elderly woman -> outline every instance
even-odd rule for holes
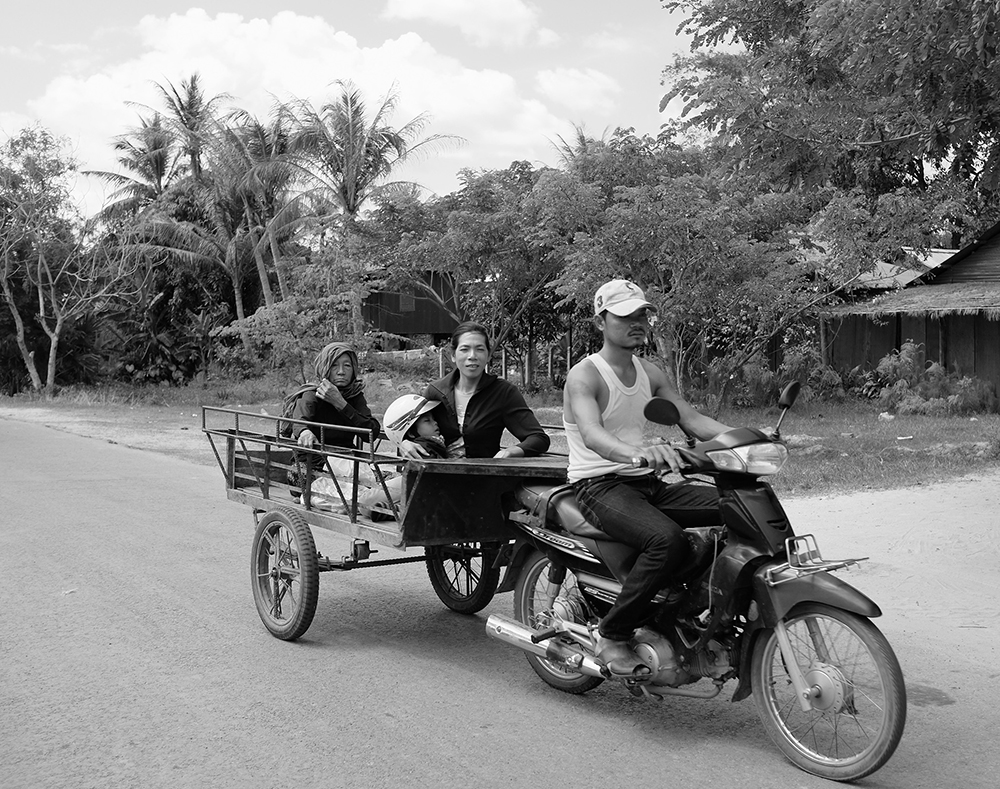
[[[475,322],[464,322],[456,328],[451,337],[452,359],[456,368],[452,373],[429,385],[423,393],[424,398],[441,403],[432,412],[452,456],[461,453],[470,458],[509,458],[539,455],[548,449],[550,441],[533,413],[516,387],[486,370],[491,351],[491,345],[486,329]],[[426,457],[429,453],[417,443],[403,440],[399,452],[406,457]],[[520,442],[508,447],[501,447],[501,439],[505,428]]]
[[[315,391],[307,391],[298,398],[292,414],[293,418],[322,424],[355,428],[378,432],[380,428],[378,420],[374,418],[363,394],[364,382],[358,378],[358,358],[356,352],[349,346],[343,343],[334,342],[327,345],[318,354],[315,361],[315,372],[319,383]],[[320,444],[350,447],[354,445],[356,434],[346,431],[311,428],[297,423],[293,428],[292,435],[301,447],[312,447]],[[312,455],[313,462],[322,464],[322,458]]]

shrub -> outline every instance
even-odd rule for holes
[[[855,393],[866,398],[877,399],[881,408],[903,414],[939,415],[997,411],[998,401],[992,384],[981,380],[950,373],[935,361],[924,365],[920,362],[921,346],[909,340],[897,351],[891,352],[882,358],[874,371],[861,371],[858,367],[850,373],[850,383]]]
[[[992,385],[978,379],[967,377],[962,377],[955,383],[953,393],[947,397],[949,409],[954,413],[965,413],[985,411],[997,411],[997,398]]]
[[[922,378],[924,370],[921,361],[921,351],[922,345],[915,343],[910,339],[902,344],[900,349],[891,352],[882,358],[876,368],[876,374],[883,382],[894,382],[904,381],[913,388]]]

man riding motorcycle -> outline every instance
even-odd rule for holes
[[[651,600],[687,562],[691,549],[682,527],[721,525],[716,488],[683,482],[667,485],[655,473],[666,468],[679,472],[679,455],[667,444],[643,445],[644,407],[652,396],[668,398],[677,406],[681,427],[689,434],[705,440],[732,429],[696,411],[682,399],[661,369],[633,354],[647,341],[654,308],[637,285],[617,278],[600,286],[594,297],[594,324],[604,339],[601,350],[572,366],[564,390],[564,423],[569,449],[568,479],[573,484],[580,507],[589,521],[611,537],[640,551],[612,608],[600,622],[597,655],[614,675],[638,677],[650,671],[629,645],[634,633],[652,614]]]

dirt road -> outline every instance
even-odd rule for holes
[[[582,698],[565,696],[540,683],[519,653],[488,639],[482,629],[488,613],[509,611],[510,595],[501,596],[482,614],[467,619],[443,610],[418,565],[324,576],[316,620],[301,643],[287,645],[265,634],[248,592],[249,513],[228,501],[212,456],[191,459],[152,428],[147,443],[176,452],[175,457],[127,448],[101,424],[98,442],[21,417],[0,412],[0,550],[5,570],[0,590],[0,785],[7,789],[46,787],[415,787],[604,786],[611,775],[615,785],[821,787],[831,784],[802,773],[784,761],[765,736],[751,701],[671,699],[659,706],[633,699],[609,682]],[[1000,563],[994,534],[1000,524],[999,474],[908,490],[786,501],[796,531],[815,533],[826,555],[873,557],[843,577],[877,600],[886,614],[877,622],[895,648],[906,677],[910,706],[906,733],[894,759],[861,787],[993,787],[1000,772],[1000,755],[994,747],[1000,716],[990,690],[998,674]],[[193,418],[190,436],[202,442]]]

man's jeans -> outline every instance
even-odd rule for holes
[[[611,538],[638,549],[640,553],[615,603],[600,623],[600,634],[605,638],[624,641],[631,638],[636,628],[645,623],[653,614],[651,602],[656,593],[665,587],[690,556],[690,545],[682,529],[686,527],[718,525],[722,523],[717,490],[713,486],[682,483],[666,485],[654,473],[638,477],[604,476],[576,482],[574,486],[582,514]]]

